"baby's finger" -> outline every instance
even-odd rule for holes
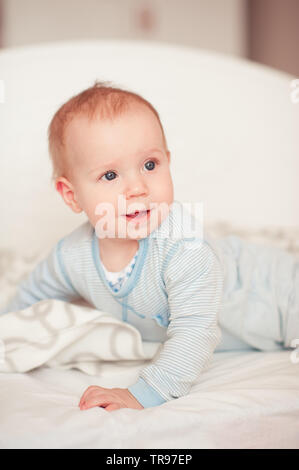
[[[79,407],[85,402],[90,394],[96,390],[102,391],[106,390],[102,387],[96,386],[89,386],[84,392],[80,398]]]
[[[97,395],[99,396],[89,398],[84,401],[81,405],[80,408],[83,409],[87,409],[98,406],[102,406],[105,407],[113,403],[114,403],[113,399],[106,395]]]
[[[121,405],[116,403],[112,403],[114,404],[111,404],[106,407],[105,408],[106,411],[114,411],[112,410],[120,409],[121,407]]]

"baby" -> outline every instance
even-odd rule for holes
[[[102,83],[97,83],[68,101],[56,112],[49,126],[49,148],[53,166],[53,180],[64,202],[76,213],[84,212],[88,220],[57,243],[48,255],[19,286],[14,298],[2,313],[23,309],[41,300],[52,298],[70,302],[82,298],[95,308],[109,313],[118,319],[129,323],[139,330],[144,341],[160,341],[163,346],[157,359],[141,370],[138,380],[127,389],[90,386],[82,395],[79,405],[81,410],[99,406],[109,411],[125,407],[139,409],[156,406],[188,394],[192,385],[209,364],[215,349],[246,349],[272,350],[291,347],[292,340],[299,338],[299,261],[288,252],[246,242],[233,235],[217,241],[199,234],[190,237],[190,233],[184,233],[186,217],[192,217],[179,201],[174,201],[174,192],[170,169],[171,157],[158,113],[150,103],[137,94]]]

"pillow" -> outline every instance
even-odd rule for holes
[[[235,235],[252,243],[265,244],[274,246],[299,256],[299,227],[288,228],[282,227],[274,227],[276,228],[266,227],[257,229],[242,227],[226,221],[219,221],[217,222],[206,225],[206,232],[216,239],[230,235]]]

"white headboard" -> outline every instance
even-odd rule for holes
[[[30,246],[39,249],[52,244],[87,218],[83,215],[75,215],[64,204],[50,183],[51,169],[47,151],[47,127],[57,107],[74,94],[93,84],[96,79],[111,81],[114,85],[127,88],[141,94],[157,108],[163,124],[172,158],[172,171],[175,187],[175,198],[185,202],[204,202],[204,220],[208,223],[221,220],[249,227],[282,226],[299,226],[299,104],[292,103],[290,96],[290,84],[293,77],[256,64],[222,55],[196,49],[156,42],[108,40],[44,44],[39,46],[8,49],[0,52],[0,77],[5,83],[5,102],[0,105],[0,217],[1,222],[0,245],[25,250]]]

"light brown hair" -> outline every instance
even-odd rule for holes
[[[105,120],[109,119],[111,120],[123,114],[134,104],[142,104],[146,106],[153,112],[157,119],[161,128],[165,147],[167,150],[167,144],[162,124],[158,113],[154,107],[145,99],[139,95],[131,91],[111,86],[111,82],[100,82],[96,81],[94,85],[84,90],[71,98],[60,107],[55,114],[52,119],[48,129],[49,151],[53,169],[52,179],[54,182],[57,177],[66,175],[66,171],[67,165],[66,158],[64,158],[65,146],[64,138],[67,126],[75,116],[80,115],[87,116],[91,120],[95,115],[101,119]]]

